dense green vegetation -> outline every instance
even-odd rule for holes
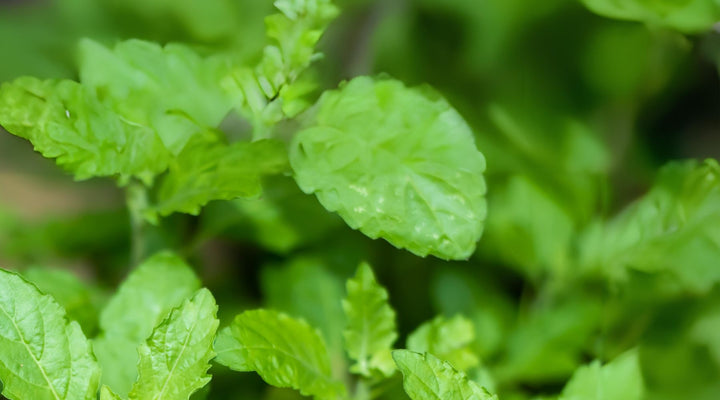
[[[720,98],[716,64],[720,59],[720,4],[715,0],[275,0],[57,0],[8,2],[0,4],[0,178],[0,398],[12,400],[77,399],[292,399],[595,400],[720,399]]]

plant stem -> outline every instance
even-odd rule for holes
[[[131,243],[131,266],[137,266],[142,260],[145,252],[144,237],[145,220],[143,214],[148,205],[147,190],[141,183],[133,182],[128,185],[126,189],[126,201],[130,217],[131,235],[130,241]]]

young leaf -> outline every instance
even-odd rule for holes
[[[100,392],[100,400],[122,400],[122,398],[116,394],[109,388],[107,386],[103,385]]]
[[[271,43],[264,48],[262,60],[254,69],[243,66],[236,68],[227,78],[224,85],[227,92],[236,99],[236,107],[251,119],[255,126],[255,137],[263,137],[262,130],[286,116],[294,116],[308,107],[309,103],[301,97],[305,94],[315,89],[315,82],[300,77],[312,62],[321,56],[315,50],[315,46],[329,23],[339,12],[330,0],[280,0],[273,3],[280,12],[266,17],[267,35]]]
[[[347,296],[342,303],[347,321],[347,325],[344,334],[346,349],[349,355],[356,363],[351,367],[351,371],[370,378],[372,372],[377,371],[386,376],[392,375],[395,369],[392,359],[388,356],[398,335],[395,320],[395,313],[389,304],[387,291],[381,286],[377,282],[370,266],[366,263],[362,263],[359,267],[354,278],[347,281]]]
[[[229,145],[198,137],[186,147],[171,166],[168,174],[163,180],[160,186],[156,205],[147,214],[153,220],[156,213],[165,216],[175,212],[181,212],[197,215],[201,207],[213,200],[228,200],[241,197],[249,198],[258,196],[262,190],[260,179],[261,175],[283,172],[287,167],[287,153],[282,142],[274,140],[263,140],[252,142],[240,142]]]
[[[51,296],[43,294],[33,285],[14,273],[0,269],[0,379],[3,383],[2,394],[9,399],[66,400],[95,400],[99,386],[100,370],[93,356],[88,342],[77,323],[66,320],[64,311]]]
[[[408,89],[399,81],[360,77],[346,83],[338,90],[326,92],[317,104],[317,109],[307,127],[293,138],[290,159],[299,186],[307,193],[314,193],[326,209],[337,212],[351,228],[358,229],[371,238],[382,237],[397,247],[407,249],[420,256],[431,254],[444,259],[465,259],[472,254],[481,235],[486,212],[484,170],[485,158],[476,148],[472,132],[460,115],[439,95],[427,88]]]
[[[87,179],[92,177],[120,175],[122,179],[135,176],[147,182],[155,175],[166,168],[169,156],[159,137],[147,126],[122,117],[92,94],[89,89],[74,81],[42,81],[35,78],[23,77],[0,86],[0,124],[9,132],[30,141],[38,152],[48,158],[56,158],[57,164],[74,173],[76,179]]]
[[[186,300],[180,308],[174,310],[154,331],[150,338],[139,349],[140,358],[138,366],[139,376],[129,395],[129,399],[147,400],[180,399],[188,399],[192,393],[206,385],[211,379],[207,372],[210,366],[209,362],[214,356],[213,343],[219,322],[216,317],[217,309],[214,298],[207,289],[201,289],[192,299]]]
[[[408,350],[423,353],[427,352],[449,362],[456,370],[465,371],[479,364],[479,360],[470,346],[475,338],[475,332],[473,322],[460,315],[457,315],[450,319],[440,316],[420,326],[408,336],[407,343]]]
[[[430,354],[422,354],[407,350],[396,350],[392,353],[395,361],[403,376],[403,384],[405,391],[412,400],[497,400],[497,396],[492,395],[482,387],[467,378],[465,374],[456,370],[448,363],[441,360]]]
[[[150,336],[154,327],[167,316],[169,312],[195,293],[200,287],[200,283],[192,270],[182,259],[171,253],[165,252],[153,256],[144,262],[131,273],[101,313],[100,324],[103,333],[93,341],[93,348],[103,368],[102,382],[124,398],[137,378],[136,366],[138,362],[137,348]]]
[[[607,365],[601,366],[600,361],[595,361],[589,365],[581,367],[576,371],[563,390],[559,400],[640,400],[644,398],[644,385],[639,363],[637,351],[632,350],[621,355]]]
[[[336,399],[345,395],[345,388],[343,384],[332,377],[328,352],[320,334],[303,321],[292,318],[285,314],[266,310],[254,310],[245,312],[237,316],[231,325],[220,331],[215,344],[217,355],[216,361],[236,371],[256,371],[269,385],[298,389],[301,394],[323,400]]]

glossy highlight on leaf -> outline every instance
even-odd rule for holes
[[[314,193],[328,210],[337,212],[351,228],[358,229],[371,238],[383,238],[397,247],[404,248],[420,256],[431,254],[444,259],[465,259],[471,255],[482,233],[486,211],[484,171],[485,159],[475,145],[472,131],[459,114],[440,96],[428,88],[408,88],[396,80],[358,77],[342,85],[340,89],[326,92],[319,101],[306,128],[296,135],[291,146],[290,160],[299,186],[307,193]]]
[[[99,386],[100,370],[92,354],[91,348],[80,327],[76,322],[68,322],[64,311],[51,296],[43,294],[33,285],[14,273],[0,269],[0,378],[3,395],[11,400],[31,399],[44,400],[95,400]]]

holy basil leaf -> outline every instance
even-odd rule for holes
[[[56,159],[57,164],[74,173],[77,180],[100,176],[120,176],[123,181],[134,175],[148,183],[152,177],[166,168],[169,156],[159,137],[150,127],[122,117],[107,105],[103,103],[84,86],[70,80],[56,81],[52,80],[44,81],[29,77],[23,77],[0,86],[0,124],[9,132],[30,141],[36,150],[46,157]]]
[[[668,27],[689,33],[695,33],[709,30],[717,21],[720,17],[720,5],[714,0],[628,0],[621,1],[614,0],[583,0],[586,6],[592,11],[604,16],[618,19],[640,21],[653,25],[658,25]]]
[[[628,268],[649,273],[665,273],[675,277],[679,284],[692,291],[705,292],[720,280],[720,271],[717,267],[717,260],[720,255],[720,213],[720,167],[716,160],[707,160],[703,163],[693,161],[670,163],[663,168],[650,192],[613,219],[606,223],[599,222],[590,228],[581,242],[581,262],[586,272],[601,274],[614,280],[626,280]]]
[[[456,370],[465,371],[479,364],[479,360],[470,347],[475,338],[475,334],[473,322],[460,315],[456,315],[452,318],[448,319],[440,315],[431,321],[424,323],[408,336],[407,343],[407,349],[422,353],[426,352],[432,354],[441,359],[448,361]]]
[[[264,48],[262,59],[254,69],[243,65],[235,68],[224,81],[224,88],[235,100],[235,106],[253,121],[256,139],[265,137],[267,128],[286,116],[293,117],[311,105],[303,96],[316,89],[315,79],[303,79],[301,75],[321,54],[316,52],[315,47],[330,21],[339,13],[330,0],[280,0],[273,3],[280,12],[266,17],[267,38],[272,42]]]
[[[192,393],[206,385],[211,379],[207,372],[210,367],[209,362],[214,356],[213,343],[219,322],[216,317],[217,306],[213,297],[207,289],[201,289],[193,298],[184,302],[182,306],[176,309],[156,328],[148,339],[138,350],[140,357],[138,366],[139,376],[130,393],[128,398],[141,400],[150,399],[157,400],[188,399]]]
[[[171,165],[159,188],[156,205],[148,211],[148,217],[153,221],[157,214],[165,216],[175,212],[181,212],[197,215],[201,207],[213,200],[230,200],[236,198],[246,198],[257,197],[262,192],[261,175],[283,172],[287,167],[287,153],[282,142],[270,139],[251,142],[238,142],[230,145],[226,145],[215,140],[198,137],[191,142]]]
[[[644,398],[644,386],[639,364],[637,351],[633,350],[623,354],[607,365],[601,366],[600,362],[596,361],[589,365],[581,367],[575,372],[563,391],[559,400],[640,400]]]
[[[93,348],[103,368],[103,383],[122,396],[126,396],[137,377],[136,365],[138,361],[137,349],[152,332],[154,327],[167,316],[169,312],[195,293],[200,287],[200,283],[192,270],[183,260],[171,253],[160,253],[147,260],[131,273],[101,313],[100,323],[103,333],[93,341]]]
[[[112,51],[91,40],[83,40],[80,45],[81,63],[80,76],[82,84],[92,89],[95,94],[122,116],[124,121],[152,129],[162,141],[163,145],[174,155],[178,155],[193,135],[218,125],[231,109],[231,102],[220,89],[220,82],[225,72],[219,59],[203,59],[184,45],[172,44],[162,47],[154,43],[137,40],[130,40],[118,43]]]
[[[0,269],[0,379],[4,384],[2,394],[9,399],[58,400],[95,399],[99,384],[100,370],[92,354],[90,346],[77,322],[68,322],[65,317],[65,312],[51,296],[43,294],[33,285],[14,273]]]
[[[338,90],[325,92],[306,128],[296,135],[291,146],[290,160],[299,186],[307,193],[315,193],[327,210],[338,212],[350,227],[360,230],[371,238],[382,237],[397,247],[407,249],[421,257],[430,254],[446,259],[465,259],[471,255],[482,233],[486,211],[484,171],[485,158],[476,148],[472,132],[460,115],[439,95],[427,88],[408,89],[399,81],[360,77],[346,83]]]
[[[371,268],[367,263],[363,263],[359,266],[355,277],[347,281],[347,296],[342,303],[347,321],[347,326],[344,332],[345,344],[349,357],[357,362],[349,370],[370,377],[375,370],[386,376],[392,375],[395,369],[390,353],[394,342],[398,337],[394,311],[388,303],[388,293],[376,280]]]
[[[328,352],[321,336],[304,321],[295,319],[285,314],[266,310],[254,310],[245,312],[237,316],[231,325],[220,332],[215,344],[217,355],[216,361],[236,371],[256,371],[269,385],[298,389],[301,394],[323,400],[334,400],[345,395],[344,384],[332,377]]]
[[[441,360],[430,354],[422,354],[407,350],[395,350],[392,355],[403,376],[403,384],[405,391],[412,400],[497,400],[497,396],[493,396],[482,387],[467,378],[465,374],[456,370],[448,363]]]
[[[103,385],[100,392],[100,400],[122,400],[122,398],[116,394],[109,388],[107,386]]]

